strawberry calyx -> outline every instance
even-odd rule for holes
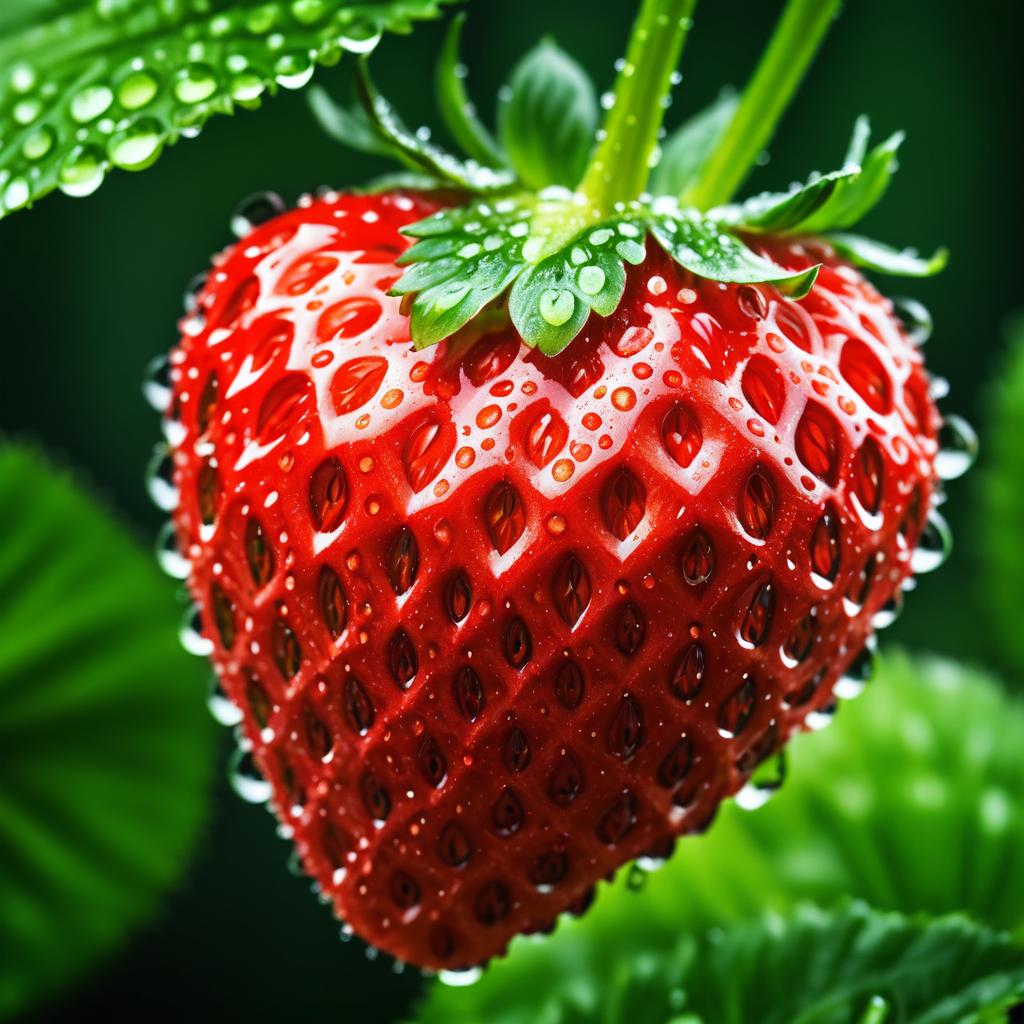
[[[626,265],[640,265],[653,241],[681,266],[702,278],[727,283],[772,285],[781,293],[801,299],[813,286],[821,262],[794,271],[775,264],[759,236],[813,236],[852,263],[882,273],[926,277],[944,268],[945,250],[926,258],[848,232],[884,195],[895,169],[901,132],[870,148],[868,119],[858,118],[842,167],[780,191],[733,202],[731,197],[760,153],[835,14],[839,0],[789,0],[765,55],[740,98],[722,97],[658,146],[669,87],[677,81],[677,66],[696,0],[643,0],[613,91],[601,100],[607,114],[599,131],[595,91],[584,71],[552,41],[544,40],[519,63],[501,95],[496,136],[479,121],[466,92],[457,47],[464,18],[454,19],[437,65],[438,104],[448,129],[467,157],[454,156],[432,142],[428,130],[410,131],[374,84],[365,58],[359,62],[355,83],[359,107],[337,106],[320,90],[313,94],[313,109],[328,132],[358,149],[394,157],[410,171],[401,184],[456,192],[463,200],[402,229],[414,242],[398,261],[406,269],[391,291],[402,298],[416,348],[428,347],[464,329],[487,310],[503,307],[525,343],[548,356],[559,353],[580,333],[592,312],[606,318],[618,308],[626,284]]]

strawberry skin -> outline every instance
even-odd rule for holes
[[[580,337],[555,359],[525,348],[511,327],[415,352],[398,300],[385,294],[401,273],[394,260],[409,244],[398,230],[436,209],[426,196],[394,194],[318,198],[259,226],[216,261],[173,356],[168,436],[172,438],[178,541],[221,685],[244,715],[242,731],[307,871],[358,935],[399,958],[430,968],[463,968],[499,954],[514,934],[547,929],[561,911],[584,908],[595,883],[638,855],[666,855],[674,837],[706,827],[719,804],[797,729],[822,720],[900,588],[932,504],[938,420],[921,359],[885,297],[816,242],[764,243],[761,250],[787,269],[825,264],[810,295],[796,303],[765,286],[724,285],[695,278],[666,259],[652,241],[615,315],[591,318]]]

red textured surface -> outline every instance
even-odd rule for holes
[[[392,260],[407,244],[397,229],[431,211],[422,197],[387,195],[319,200],[259,227],[218,260],[172,360],[177,532],[223,688],[244,712],[243,728],[307,869],[360,937],[404,960],[431,967],[465,967],[500,952],[515,933],[545,928],[563,909],[583,907],[595,882],[644,851],[666,851],[673,837],[705,826],[721,799],[741,787],[753,766],[834,699],[832,685],[865,644],[873,617],[899,587],[931,501],[937,420],[920,359],[883,297],[854,270],[797,244],[771,245],[772,257],[793,270],[827,258],[812,294],[797,304],[771,290],[701,282],[671,264],[651,242],[646,264],[630,271],[626,299],[610,319],[594,318],[564,354],[549,360],[521,346],[512,328],[486,336],[460,355],[442,345],[416,354],[397,300],[384,294],[399,273]]]

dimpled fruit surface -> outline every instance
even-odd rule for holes
[[[369,196],[327,195],[253,226],[214,262],[173,351],[165,427],[172,449],[164,484],[198,617],[191,644],[210,652],[225,694],[241,713],[240,788],[271,804],[323,894],[358,936],[401,959],[432,968],[466,968],[501,952],[514,934],[548,929],[560,912],[585,910],[596,882],[637,856],[666,857],[676,836],[706,828],[722,798],[751,788],[750,774],[797,729],[826,722],[837,696],[853,696],[864,681],[874,628],[893,618],[906,577],[940,560],[945,531],[934,509],[938,419],[918,350],[887,298],[817,241],[760,242],[761,251],[791,270],[825,262],[811,293],[797,303],[764,286],[714,284],[679,269],[649,239],[645,263],[630,270],[624,299],[610,318],[591,317],[581,335],[556,358],[527,349],[500,314],[486,321],[491,333],[459,336],[416,352],[398,299],[386,294],[401,274],[402,226],[429,215],[436,201],[410,192]]]

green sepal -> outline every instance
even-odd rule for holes
[[[468,157],[485,166],[507,167],[507,160],[490,132],[478,118],[464,85],[464,68],[459,61],[459,43],[466,15],[461,11],[453,19],[447,32],[435,70],[435,84],[437,103],[443,120],[454,140]]]
[[[527,188],[539,190],[551,185],[575,187],[581,178],[594,141],[598,118],[598,106],[593,86],[585,71],[551,39],[544,39],[526,54],[516,66],[499,96],[498,123],[499,139],[511,165]]]
[[[398,159],[412,170],[445,181],[458,188],[476,194],[489,194],[507,191],[515,184],[515,176],[509,171],[485,167],[472,160],[462,161],[432,143],[420,133],[414,133],[406,127],[389,102],[377,90],[369,74],[367,62],[364,58],[359,63],[356,82],[358,96],[374,128],[393,148]]]
[[[368,155],[381,156],[397,159],[398,155],[394,146],[383,137],[369,118],[363,106],[355,104],[348,106],[336,101],[320,85],[313,85],[307,93],[307,101],[317,123],[328,136],[354,150]]]
[[[719,224],[691,210],[675,208],[654,217],[650,223],[650,229],[659,243],[676,262],[700,277],[728,283],[768,283],[794,298],[801,298],[809,292],[816,278],[820,264],[796,273],[782,268],[754,252],[738,237]]]
[[[900,250],[862,236],[848,233],[837,233],[824,236],[837,252],[852,263],[863,268],[888,275],[919,278],[932,276],[944,270],[948,260],[948,251],[944,248],[939,249],[929,257],[922,257],[912,250]]]
[[[507,197],[494,202],[478,201],[466,206],[443,210],[402,230],[418,240],[399,258],[398,264],[409,268],[391,289],[391,294],[401,296],[414,294],[410,311],[412,336],[416,349],[428,347],[455,333],[503,293],[526,265],[521,251],[527,236],[533,200]]]
[[[670,135],[662,145],[660,156],[651,173],[648,189],[654,196],[681,196],[700,178],[705,162],[734,116],[739,100],[736,92],[724,91],[712,103],[685,122]]]
[[[529,266],[516,280],[509,297],[509,312],[513,323],[526,344],[549,356],[559,354],[582,329],[592,311],[605,318],[614,312],[622,298],[626,277],[624,263],[640,264],[646,256],[644,220],[626,217],[589,227],[556,252]]]
[[[869,151],[867,147],[870,131],[868,120],[862,117],[857,119],[843,168],[829,174],[813,176],[806,184],[798,185],[783,193],[763,193],[745,201],[709,211],[709,216],[748,232],[772,234],[817,234],[851,227],[874,207],[887,189],[897,165],[896,158],[904,134],[896,133]]]

